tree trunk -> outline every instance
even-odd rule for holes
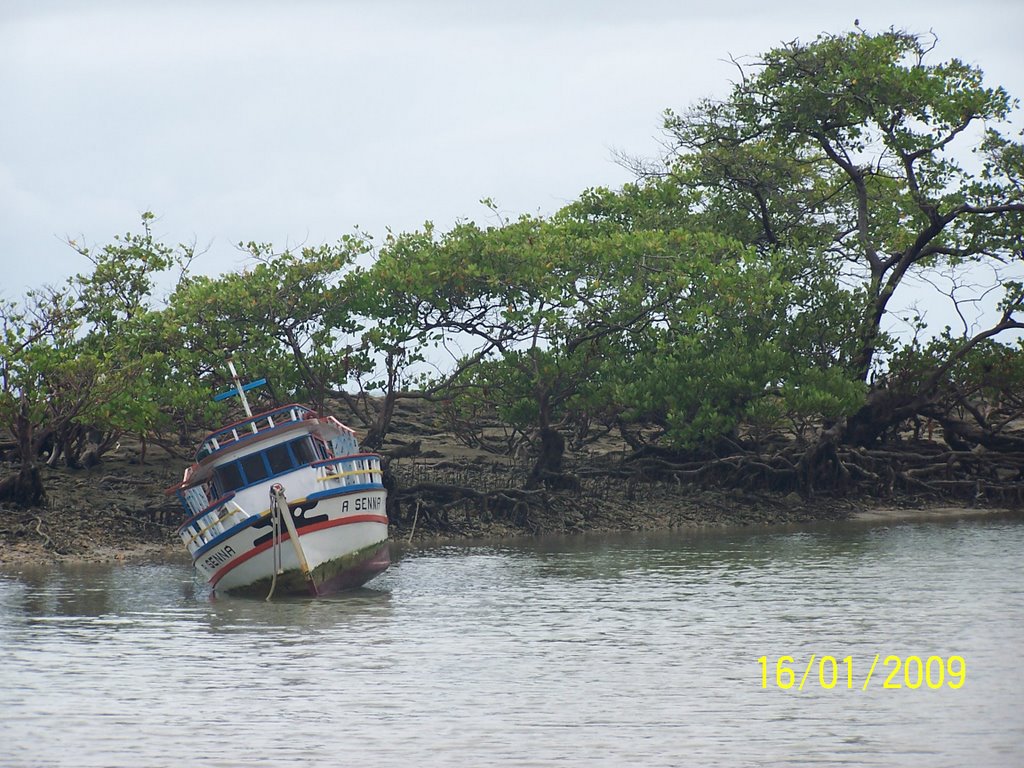
[[[7,501],[22,507],[39,507],[45,503],[45,492],[38,467],[33,463],[27,466],[23,465],[18,473],[0,482],[0,500]]]
[[[384,398],[373,422],[369,427],[366,437],[363,441],[363,446],[370,450],[379,450],[390,428],[391,420],[393,416],[398,393],[396,386],[398,374],[398,369],[396,365],[396,355],[390,350],[386,356],[386,367],[388,374],[387,386]]]
[[[842,431],[840,442],[847,445],[858,446],[869,446],[878,440],[888,429],[913,416],[926,404],[927,399],[919,395],[881,388],[870,391],[863,405],[848,418],[845,427]]]
[[[374,420],[367,432],[366,436],[362,442],[363,447],[368,450],[375,451],[380,449],[389,430],[394,411],[397,393],[390,389],[386,394]]]
[[[33,440],[33,427],[27,403],[23,397],[19,412],[15,420],[14,433],[21,465],[17,474],[0,482],[0,500],[9,501],[17,505],[27,507],[42,506],[45,501],[45,493],[40,473],[35,461],[36,445]]]
[[[1024,438],[1018,437],[1011,434],[1000,434],[966,422],[951,418],[937,412],[929,415],[942,426],[944,439],[949,446],[955,450],[971,450],[977,446],[981,446],[988,450],[1004,452],[1024,452]]]
[[[527,484],[527,489],[534,489],[543,484],[549,487],[559,486],[564,478],[563,471],[563,461],[565,449],[565,439],[558,431],[549,427],[545,427],[540,430],[540,451],[532,469]]]

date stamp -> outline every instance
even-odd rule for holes
[[[826,690],[842,689],[867,691],[872,683],[884,689],[961,689],[966,682],[967,666],[963,656],[953,655],[946,657],[935,655],[924,658],[916,655],[905,656],[876,654],[869,664],[866,658],[857,662],[853,656],[840,657],[811,654],[806,664],[788,655],[772,658],[762,655],[757,661],[761,668],[761,687],[802,691],[808,685]]]

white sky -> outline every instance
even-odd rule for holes
[[[491,196],[508,215],[552,212],[592,185],[617,186],[631,178],[613,159],[612,150],[646,156],[657,153],[662,110],[684,108],[703,96],[724,96],[736,72],[726,57],[758,54],[782,41],[850,30],[854,20],[873,33],[893,26],[940,36],[935,61],[958,57],[983,68],[990,82],[1024,97],[1024,3],[1014,0],[911,0],[907,2],[747,2],[527,0],[495,5],[484,0],[265,1],[0,0],[0,297],[17,298],[30,286],[57,282],[89,266],[63,242],[68,237],[101,246],[118,233],[137,230],[140,212],[151,209],[158,217],[153,231],[166,242],[194,242],[207,252],[193,267],[214,275],[242,264],[235,243],[252,240],[292,246],[336,240],[357,225],[372,234],[413,229],[429,219],[445,230],[458,219],[489,220],[478,200]]]

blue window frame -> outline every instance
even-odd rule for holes
[[[247,484],[252,484],[267,479],[270,474],[269,468],[265,459],[265,452],[261,452],[243,457],[239,461]]]
[[[245,485],[238,462],[233,462],[220,467],[215,470],[216,482],[219,491],[218,495],[222,496]]]
[[[220,466],[214,472],[218,495],[224,496],[228,493],[288,472],[311,463],[318,457],[307,435],[288,442],[275,445],[263,451],[251,454]]]

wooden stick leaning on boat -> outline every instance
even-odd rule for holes
[[[318,591],[301,544],[288,504],[283,487],[280,483],[275,483],[270,490],[271,507],[274,514],[279,515],[283,519],[291,541],[294,547],[300,570],[310,589],[312,595],[318,595]]]

